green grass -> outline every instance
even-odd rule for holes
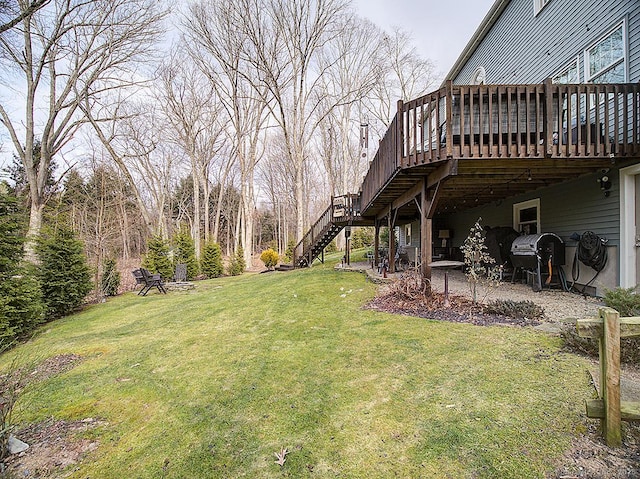
[[[127,294],[46,326],[34,340],[2,358],[5,365],[13,355],[46,357],[68,352],[82,355],[86,359],[72,370],[27,388],[17,418],[24,424],[51,417],[68,419],[103,418],[108,424],[88,433],[99,440],[101,446],[68,474],[74,478],[260,478],[301,477],[382,478],[527,478],[544,477],[583,425],[583,401],[590,395],[584,359],[561,352],[560,340],[525,329],[444,323],[361,310],[361,306],[374,295],[374,287],[358,273],[335,272],[330,265],[286,273],[254,274],[197,283],[196,291],[143,297]],[[275,464],[274,453],[285,446],[290,452],[283,468]]]

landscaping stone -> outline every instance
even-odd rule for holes
[[[29,449],[29,445],[10,434],[8,441],[8,448],[10,454],[18,454],[23,452]]]
[[[195,284],[191,282],[170,282],[164,284],[164,288],[168,291],[187,291],[195,289]]]

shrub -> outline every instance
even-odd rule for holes
[[[351,242],[351,247],[355,249],[372,246],[374,242],[374,229],[370,227],[356,227],[352,233]]]
[[[470,230],[468,237],[465,240],[461,250],[464,255],[464,261],[466,269],[466,274],[472,294],[473,303],[477,303],[477,288],[478,284],[494,285],[498,283],[499,271],[493,266],[495,262],[494,258],[489,255],[487,247],[485,243],[485,235],[480,223],[482,218],[478,218],[474,225]]]
[[[174,252],[173,261],[174,267],[178,264],[186,264],[187,268],[187,280],[191,280],[199,273],[199,266],[196,258],[194,242],[190,234],[187,229],[181,227],[181,230],[175,235],[173,240],[174,246]]]
[[[328,253],[333,253],[338,251],[337,244],[335,239],[333,239],[325,248],[325,252]]]
[[[287,262],[293,261],[293,252],[295,247],[297,243],[293,240],[289,240],[284,256]]]
[[[279,256],[277,252],[270,248],[268,248],[261,253],[260,259],[270,271],[272,269],[278,264]]]
[[[621,317],[640,316],[640,296],[636,294],[635,288],[620,288],[620,287],[613,290],[605,290],[604,301],[607,306],[615,309],[619,312]]]
[[[155,235],[148,241],[147,253],[142,263],[143,267],[144,267],[153,273],[159,273],[163,279],[170,280],[173,276],[173,268],[168,255],[169,253],[169,248],[167,243],[160,235]]]
[[[101,289],[104,296],[117,296],[121,280],[120,273],[117,269],[117,264],[115,259],[106,259],[103,264],[103,270],[101,282]]]
[[[531,301],[496,300],[488,303],[484,308],[485,312],[496,314],[518,319],[543,319],[545,314],[543,308]]]
[[[83,303],[84,299],[92,288],[90,272],[83,250],[82,244],[69,229],[61,227],[55,230],[45,230],[38,240],[37,251],[41,263],[38,273],[47,314],[54,318],[69,314]]]
[[[200,265],[202,273],[208,278],[216,278],[221,276],[224,270],[222,260],[222,253],[220,245],[212,242],[205,245]]]
[[[246,268],[246,264],[244,258],[244,252],[242,246],[239,245],[234,255],[231,260],[229,267],[229,275],[234,276],[240,275],[244,272]]]

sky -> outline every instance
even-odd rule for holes
[[[443,77],[448,72],[492,5],[495,0],[353,0],[353,4],[359,14],[386,30],[390,30],[396,26],[411,34],[418,51],[423,57],[432,60]]]
[[[410,34],[419,53],[424,57],[434,62],[439,76],[443,77],[450,69],[492,5],[495,0],[353,0],[353,5],[360,16],[367,18],[389,32],[393,27],[399,27]],[[0,134],[0,167],[10,163],[13,149],[5,130],[1,129]]]

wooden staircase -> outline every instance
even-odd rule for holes
[[[293,267],[297,268],[310,266],[315,258],[321,256],[322,252],[341,231],[345,227],[359,224],[361,222],[360,209],[360,196],[357,194],[349,194],[341,196],[332,197],[330,206],[321,214],[319,218],[295,247],[293,251]],[[286,270],[289,265],[282,265],[285,267],[280,270]]]

